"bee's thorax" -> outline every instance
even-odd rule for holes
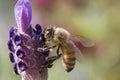
[[[53,42],[58,43],[64,42],[68,40],[70,36],[70,33],[64,29],[62,28],[56,28],[55,31],[53,39]]]

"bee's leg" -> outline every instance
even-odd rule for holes
[[[60,45],[59,45],[56,52],[57,52],[57,56],[54,56],[48,57],[47,62],[48,60],[49,64],[50,65],[47,65],[51,67],[53,62],[57,59],[59,59],[60,58],[62,54],[59,53]],[[54,46],[53,45],[53,47],[54,47]],[[55,47],[56,47],[56,46],[55,45]]]
[[[32,49],[35,50],[42,53],[43,52],[47,51],[56,47],[56,45],[50,47],[46,46],[45,46],[42,48]]]
[[[40,66],[43,68],[48,67],[46,68],[51,68],[53,66],[53,62],[57,59],[61,57],[61,54],[59,52],[60,46],[58,46],[58,48],[56,52],[57,52],[57,56],[52,56],[47,58],[46,61]],[[55,48],[57,46],[50,46],[52,47],[47,47],[44,51]]]
[[[56,52],[57,52],[57,56],[48,57],[47,62],[46,60],[48,68],[50,68],[54,65],[52,64],[55,60],[60,58],[62,54],[59,53],[60,45],[59,45]]]
[[[41,66],[43,68],[48,67],[46,68],[51,68],[53,66],[53,62],[61,56],[57,57],[59,56],[51,56],[53,57],[49,57]]]
[[[47,46],[46,50],[50,49],[54,49],[56,46],[55,44],[54,46],[48,47]]]
[[[60,45],[58,45],[57,52],[57,56],[58,58],[61,57],[61,56],[63,54],[59,53],[60,47]]]
[[[52,68],[53,64],[50,64],[46,67],[51,68]]]

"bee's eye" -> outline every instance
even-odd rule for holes
[[[52,40],[52,39],[54,35],[54,29],[52,28],[47,28],[45,31],[45,37],[48,41]]]

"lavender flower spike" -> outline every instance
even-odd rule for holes
[[[31,19],[32,15],[32,10],[31,5],[29,1],[30,0],[18,0],[14,8],[14,12],[16,21],[17,22],[18,30],[20,30],[22,32],[26,32],[26,31],[30,26]]]
[[[14,9],[15,17],[17,24],[18,27],[16,28],[12,27],[9,32],[9,36],[8,47],[10,51],[10,52],[9,56],[10,60],[14,65],[13,69],[15,73],[16,74],[21,76],[21,80],[47,80],[48,78],[48,66],[49,64],[46,65],[45,63],[48,62],[47,59],[49,52],[49,48],[47,52],[43,51],[37,51],[38,48],[42,48],[46,46],[47,47],[45,43],[45,40],[43,31],[40,25],[38,24],[34,27],[31,26],[30,23],[31,25],[32,10],[31,5],[29,1],[30,0],[18,0],[16,4]]]

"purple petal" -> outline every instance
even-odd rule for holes
[[[12,40],[9,40],[8,43],[8,47],[10,51],[15,52],[14,44],[13,44]]]
[[[44,43],[45,41],[45,39],[44,34],[41,34],[41,39]]]
[[[21,61],[18,63],[19,70],[20,69],[22,71],[26,70],[27,68],[26,64]]]
[[[23,59],[25,56],[25,54],[22,50],[18,49],[16,53],[16,54],[18,58]]]
[[[41,26],[38,24],[37,23],[35,27],[37,31],[42,31]]]
[[[13,38],[15,34],[14,31],[14,27],[12,27],[9,32],[10,39],[11,38]]]
[[[14,64],[14,67],[13,67],[15,74],[19,75],[18,68],[17,69],[17,64]]]
[[[44,34],[41,34],[40,36],[39,43],[39,47],[42,47],[43,46],[45,41]]]
[[[38,24],[37,23],[35,27],[36,31],[36,34],[39,35],[42,31],[41,26]]]
[[[40,54],[43,55],[46,57],[48,56],[50,51],[48,50],[47,50],[42,53]]]
[[[16,62],[15,61],[14,57],[12,53],[9,53],[9,58],[12,63]]]
[[[32,29],[32,32],[33,36],[36,35],[40,35],[42,31],[42,29],[40,25],[38,24],[36,24],[35,29]]]
[[[31,19],[32,15],[32,10],[31,5],[29,1],[30,0],[18,0],[14,8],[14,12],[16,20],[18,27],[19,30],[24,32],[28,31],[27,30],[30,26]]]
[[[16,35],[14,39],[14,41],[17,46],[22,44],[23,43],[23,39],[18,35]]]

